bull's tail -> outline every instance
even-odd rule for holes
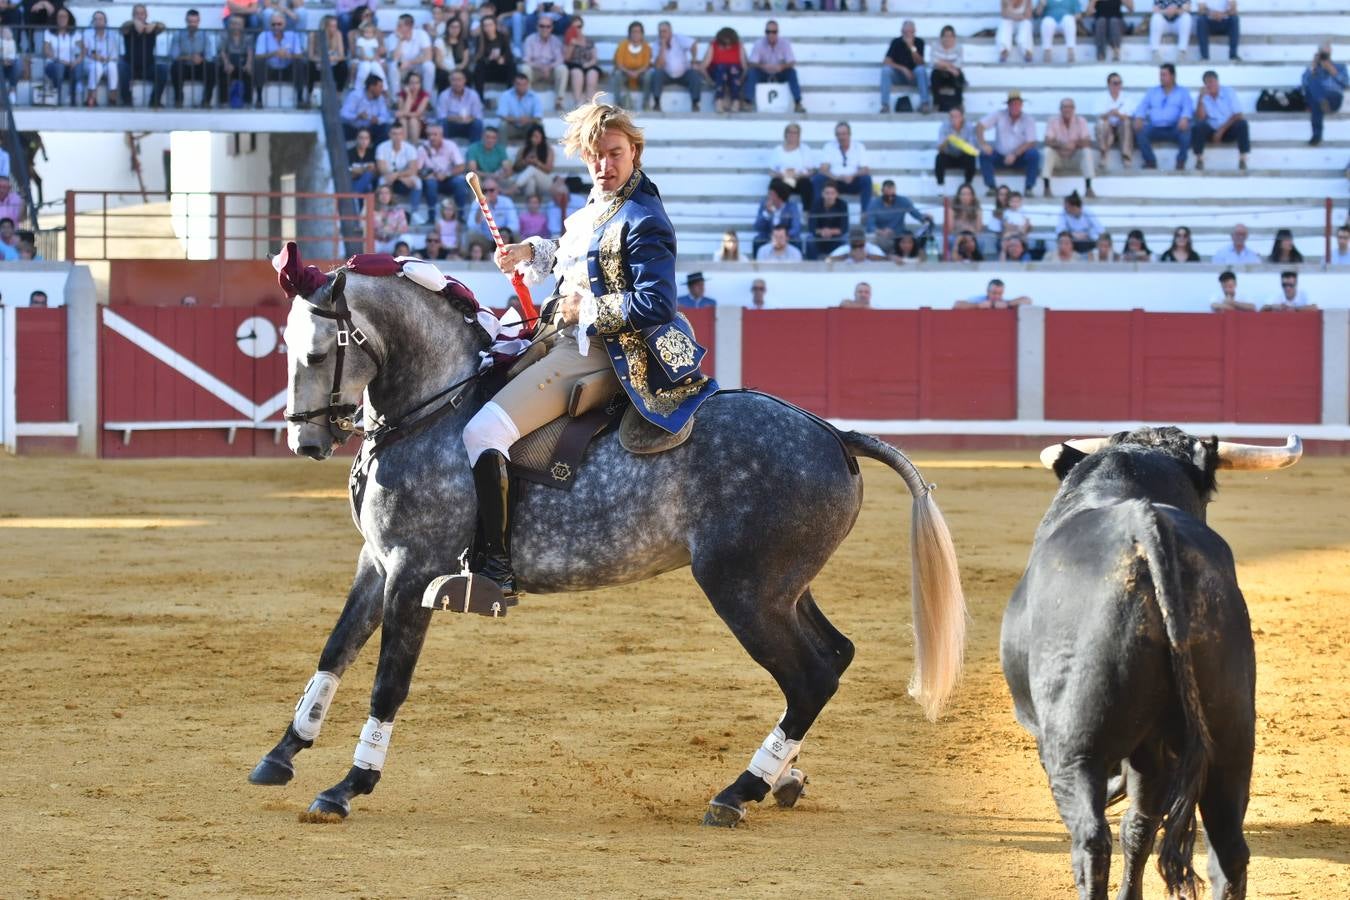
[[[932,496],[933,485],[927,483],[914,465],[900,450],[871,435],[850,431],[840,433],[840,438],[851,453],[883,462],[902,476],[913,497],[911,532],[913,629],[915,638],[915,669],[908,691],[920,704],[929,720],[936,720],[960,679],[965,641],[966,609],[953,542],[943,516]]]
[[[1179,605],[1183,598],[1175,562],[1178,558],[1174,533],[1168,521],[1149,506],[1144,514],[1144,527],[1138,541],[1145,553],[1157,603],[1162,616],[1169,644],[1172,669],[1182,713],[1183,733],[1178,763],[1164,801],[1165,817],[1158,855],[1158,867],[1167,887],[1169,897],[1198,898],[1200,880],[1193,866],[1193,853],[1197,827],[1195,811],[1203,787],[1212,750],[1211,738],[1202,707],[1189,642],[1189,620]]]

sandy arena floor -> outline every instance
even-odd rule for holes
[[[1073,897],[1067,844],[1029,738],[1016,726],[996,655],[999,620],[1055,481],[1028,454],[917,456],[939,493],[958,546],[972,617],[965,681],[947,718],[930,726],[904,692],[910,669],[906,500],[899,477],[869,464],[867,505],[856,530],[814,586],[820,605],[859,648],[841,690],[808,737],[801,763],[813,781],[798,809],[755,808],[738,831],[698,828],[707,799],[739,772],[783,707],[775,686],[746,656],[683,571],[634,589],[529,598],[504,621],[446,615],[437,618],[397,728],[383,782],[344,825],[299,825],[296,814],[345,773],[367,705],[376,645],[347,674],[319,744],[299,757],[297,778],[284,789],[251,787],[245,775],[282,732],[341,605],[359,545],[344,502],[345,464],[290,461],[104,463],[0,459],[0,673],[12,725],[0,749],[0,895],[626,897],[748,896],[970,898]],[[1260,724],[1248,831],[1252,897],[1346,897],[1350,844],[1350,459],[1310,458],[1286,473],[1225,475],[1210,520],[1234,547],[1256,632]],[[1149,898],[1162,897],[1161,881],[1150,867]]]

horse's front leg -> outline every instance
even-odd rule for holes
[[[421,606],[422,592],[436,569],[414,573],[404,572],[396,576],[391,575],[386,592],[384,621],[379,659],[372,692],[369,717],[362,729],[355,749],[353,765],[343,780],[319,794],[309,809],[308,816],[311,821],[331,821],[346,817],[350,811],[350,801],[354,796],[371,793],[381,776],[397,711],[408,695],[412,676],[425,639],[432,611]]]
[[[310,747],[318,736],[325,717],[331,707],[340,678],[381,622],[384,612],[385,579],[368,547],[363,549],[358,562],[356,575],[343,610],[321,654],[317,671],[308,684],[280,741],[257,765],[249,776],[250,783],[266,785],[284,785],[294,777],[294,757],[300,750]]]

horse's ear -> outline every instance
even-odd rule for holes
[[[346,268],[338,270],[329,282],[329,293],[330,297],[335,298],[345,294]]]

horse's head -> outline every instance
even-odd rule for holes
[[[346,273],[341,268],[307,296],[295,295],[285,331],[288,359],[288,445],[292,452],[318,460],[326,459],[350,438],[357,426],[363,392],[379,371],[379,358],[371,342],[372,335],[354,317],[344,295]]]

